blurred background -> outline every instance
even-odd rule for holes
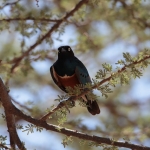
[[[54,101],[59,96],[64,94],[54,83],[50,75],[49,70],[50,66],[57,60],[57,47],[64,45],[70,45],[78,58],[84,63],[88,70],[91,78],[95,79],[96,72],[102,68],[102,63],[110,63],[115,71],[117,61],[123,58],[122,52],[129,52],[132,56],[136,56],[139,52],[144,50],[145,48],[150,49],[150,0],[90,0],[87,4],[82,6],[78,11],[65,22],[60,25],[54,32],[33,50],[32,50],[28,56],[23,59],[15,69],[11,72],[15,57],[21,56],[26,51],[46,33],[50,30],[52,26],[68,12],[74,8],[79,1],[75,0],[68,1],[66,0],[45,0],[41,1],[31,0],[0,0],[0,58],[1,62],[0,69],[0,76],[10,90],[9,94],[12,98],[13,103],[21,110],[25,113],[35,118],[39,118],[46,113],[46,108],[51,109],[51,106],[57,106],[58,101]],[[131,79],[130,85],[118,85],[112,89],[113,93],[109,94],[107,98],[102,97],[101,92],[94,90],[95,94],[99,96],[98,102],[101,109],[101,114],[94,116],[88,113],[87,109],[77,104],[74,108],[70,109],[71,112],[67,114],[67,122],[62,125],[70,129],[77,130],[92,135],[96,135],[122,141],[128,141],[132,143],[146,146],[150,146],[150,66],[143,71],[143,76],[139,79]],[[34,133],[22,132],[23,130],[17,130],[21,141],[25,142],[25,146],[30,150],[61,150],[65,148],[62,143],[65,136],[54,132],[43,130],[41,133],[34,130]],[[73,137],[73,141],[64,149],[69,150],[92,150],[103,149],[103,147],[94,147],[89,143]],[[9,147],[9,137],[6,124],[3,118],[4,110],[2,106],[0,108],[0,135],[7,136],[6,142]],[[51,119],[49,119],[49,123],[58,125],[57,115],[53,115]],[[25,127],[28,123],[16,117],[16,124],[21,125]],[[118,148],[123,150],[126,148]]]

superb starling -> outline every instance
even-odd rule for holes
[[[91,80],[88,72],[86,68],[82,62],[77,58],[75,57],[73,52],[70,46],[62,46],[58,48],[58,58],[56,62],[50,67],[50,71],[52,78],[57,86],[66,93],[66,87],[70,87],[74,88],[74,86],[81,84],[85,85],[87,83],[91,83]],[[82,97],[83,101],[86,103],[88,111],[93,115],[99,114],[100,112],[100,110],[96,100],[91,99],[86,95]]]

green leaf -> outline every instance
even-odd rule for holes
[[[114,64],[125,65],[125,61],[123,60],[118,60],[118,62]]]
[[[64,148],[69,144],[73,142],[72,136],[66,136],[66,138],[64,138],[62,143],[64,147]]]
[[[135,78],[139,77],[137,78],[139,78],[143,75],[142,72],[141,72],[137,69],[134,67],[131,69],[132,76]]]
[[[103,66],[103,67],[106,71],[107,72],[111,72],[112,70],[112,65],[105,63],[101,65]]]
[[[104,69],[105,70],[100,69],[97,73],[95,77],[97,78],[95,79],[104,79],[106,76],[106,70]]]
[[[121,73],[120,76],[120,81],[121,85],[125,84],[129,84],[129,81],[130,79],[127,73],[127,71],[126,73],[125,71]]]
[[[126,62],[132,63],[133,61],[131,55],[127,52],[128,53],[123,53],[123,57],[125,58]]]

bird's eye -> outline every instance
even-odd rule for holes
[[[68,51],[72,50],[70,49],[72,48],[68,48]]]

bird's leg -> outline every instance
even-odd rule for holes
[[[72,96],[69,98],[70,106],[73,107],[75,106],[75,103],[74,98],[77,96]]]
[[[65,107],[68,111],[70,113],[69,107],[70,108],[71,108],[75,106],[75,101],[73,100],[74,98],[74,96],[71,96],[69,99],[61,101],[61,103],[63,103]]]
[[[70,111],[67,104],[67,101],[64,101],[60,103],[63,103],[67,111],[70,113]]]

